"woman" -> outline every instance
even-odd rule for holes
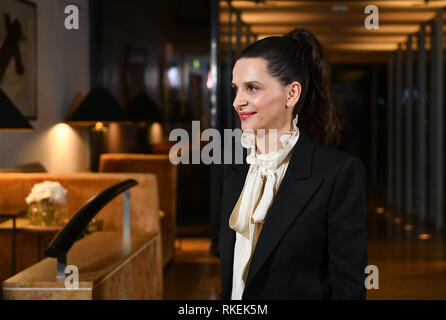
[[[243,164],[224,165],[224,175],[219,253],[221,272],[222,299],[365,299],[364,270],[367,264],[366,211],[365,193],[366,177],[363,163],[357,158],[330,146],[339,142],[342,122],[330,99],[328,70],[320,43],[309,30],[299,28],[281,37],[268,37],[249,45],[235,63],[233,70],[233,87],[236,94],[233,105],[240,117],[243,132],[241,142],[250,152]]]

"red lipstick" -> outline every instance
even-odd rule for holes
[[[239,115],[241,121],[246,120],[258,112],[240,112]]]

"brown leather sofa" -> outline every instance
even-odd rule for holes
[[[127,179],[136,179],[139,183],[130,190],[131,234],[139,235],[150,234],[156,239],[156,253],[154,257],[157,263],[151,263],[155,281],[137,284],[146,287],[150,287],[151,297],[155,299],[162,299],[163,293],[163,279],[162,246],[160,227],[159,206],[157,179],[155,175],[151,174],[121,173],[84,173],[62,174],[36,173],[0,173],[0,211],[18,207],[26,208],[25,198],[35,184],[46,180],[57,181],[67,190],[67,209],[69,217],[74,214],[94,196],[108,187]],[[21,271],[29,267],[37,262],[37,234],[18,233],[17,238],[17,272]],[[109,203],[97,214],[96,219],[103,220],[103,231],[116,232],[122,232],[123,226],[123,195],[120,195]],[[0,233],[0,276],[2,281],[11,275],[11,235],[7,233]]]
[[[177,202],[177,179],[178,171],[177,166],[171,163],[168,155],[162,154],[142,154],[120,153],[110,153],[108,154],[101,154],[99,168],[99,172],[128,172],[151,173],[157,176],[159,194],[159,198],[161,221],[161,227],[163,250],[163,261],[164,267],[173,258],[175,249]]]

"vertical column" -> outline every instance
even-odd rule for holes
[[[425,46],[426,38],[425,23],[422,23],[420,27],[420,32],[418,38],[417,70],[418,107],[417,110],[417,122],[416,131],[417,135],[416,168],[417,168],[416,175],[416,205],[418,217],[421,222],[425,222],[426,216],[426,138],[426,77],[426,51]]]
[[[395,85],[395,116],[396,120],[395,125],[395,207],[397,215],[401,215],[402,205],[402,107],[401,103],[402,85],[402,53],[401,44],[399,44],[398,49],[396,53],[396,62]]]
[[[220,51],[219,34],[219,0],[211,0],[211,12],[210,49],[210,56],[211,76],[212,80],[211,97],[210,124],[211,128],[219,128],[218,113],[218,104],[219,68],[219,55]]]
[[[428,141],[428,164],[429,175],[428,186],[428,220],[430,223],[434,223],[435,217],[435,200],[434,196],[435,192],[435,183],[434,185],[436,171],[435,173],[435,117],[436,95],[435,74],[437,71],[435,53],[436,53],[435,46],[436,48],[435,33],[436,30],[435,25],[435,21],[431,21],[431,39],[430,62],[430,90],[429,95],[430,99],[429,104],[429,121],[428,128],[429,126]]]
[[[211,0],[210,11],[211,24],[210,37],[210,62],[212,83],[211,94],[210,127],[218,129],[221,129],[221,122],[218,117],[221,112],[218,105],[219,95],[220,76],[219,67],[220,59],[219,55],[220,51],[219,30],[219,0]],[[220,206],[219,199],[221,198],[222,188],[222,165],[212,164],[210,170],[210,210],[212,250],[216,250],[218,248],[219,238]]]
[[[249,26],[249,38],[250,36],[249,40],[249,44],[253,43],[255,41],[254,39],[254,35],[252,33],[251,26]]]
[[[443,111],[443,72],[444,74],[443,64],[443,9],[439,9],[437,15],[435,25],[435,44],[435,64],[434,84],[435,86],[435,101],[434,108],[435,120],[434,131],[435,141],[434,145],[435,151],[435,164],[434,168],[435,172],[434,185],[434,197],[435,219],[435,224],[438,231],[443,227],[444,214],[443,205],[443,174],[444,158],[443,154],[444,146],[443,128],[444,124]]]
[[[387,198],[388,208],[392,208],[395,204],[394,199],[394,119],[393,114],[394,110],[393,99],[395,94],[394,89],[394,53],[390,52],[388,55],[387,76]]]
[[[103,59],[101,58],[103,53],[101,49],[103,46],[102,44],[103,40],[101,34],[101,24],[103,20],[103,14],[104,10],[103,6],[106,5],[101,1],[88,1],[89,9],[89,33],[90,39],[89,43],[90,51],[90,87],[92,88],[98,85],[103,83],[104,70],[103,65]]]
[[[236,54],[235,52],[236,59],[240,56],[241,52],[241,37],[242,29],[241,31],[242,26],[241,15],[241,11],[238,9],[236,9]],[[238,115],[234,112],[232,113],[233,117],[233,128],[240,128],[241,126],[240,120]],[[233,77],[231,76],[230,80]]]
[[[248,44],[248,26],[246,24],[242,23],[242,36],[241,40],[242,48],[246,47]]]
[[[226,80],[224,85],[226,93],[226,97],[227,105],[223,107],[225,107],[225,112],[224,112],[226,120],[226,124],[225,128],[233,128],[233,117],[232,104],[233,96],[231,83],[232,75],[232,58],[233,60],[232,53],[232,22],[232,8],[229,2],[228,9],[228,36],[226,58]]]
[[[376,187],[377,183],[377,67],[378,66],[374,65],[372,71],[372,79],[371,110],[371,123],[372,127],[371,155],[371,183],[372,187]]]
[[[236,57],[240,56],[241,50],[241,11],[238,9],[236,9]]]
[[[405,106],[405,144],[405,184],[404,182],[405,190],[405,212],[408,216],[412,216],[413,204],[413,187],[412,183],[413,179],[413,137],[413,113],[412,100],[413,90],[413,65],[412,42],[412,35],[408,35],[406,54],[406,74],[405,76],[407,92],[408,92],[406,105]]]
[[[131,233],[131,220],[130,201],[130,190],[128,190],[124,192],[123,211],[123,234],[126,235],[130,235]]]

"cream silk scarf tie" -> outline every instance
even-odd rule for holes
[[[241,141],[243,147],[252,149],[247,158],[247,162],[250,166],[243,189],[235,206],[229,220],[230,228],[236,231],[236,241],[234,251],[234,257],[232,287],[231,299],[237,300],[242,298],[247,274],[254,249],[264,221],[276,193],[287,168],[291,154],[291,151],[298,140],[299,136],[299,130],[297,126],[298,115],[293,121],[293,131],[282,134],[280,138],[283,148],[277,151],[264,154],[256,154],[255,137],[253,133],[245,132],[242,134]]]
[[[293,131],[283,133],[280,138],[283,148],[277,151],[266,154],[256,154],[255,135],[251,132],[243,132],[241,139],[242,147],[252,149],[246,159],[250,166],[244,186],[237,203],[231,215],[229,222],[230,228],[238,232],[249,240],[251,236],[249,227],[250,223],[263,223],[277,190],[277,170],[285,161],[299,138],[299,130],[297,126],[298,114],[293,120]]]

